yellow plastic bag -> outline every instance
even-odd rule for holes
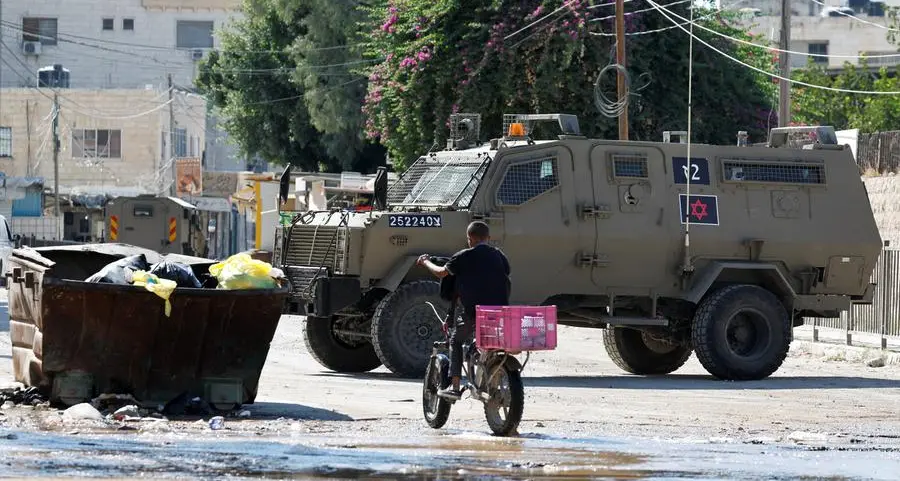
[[[271,264],[255,259],[245,253],[238,253],[221,262],[210,266],[209,273],[218,279],[218,289],[266,289],[275,288],[279,285],[273,275],[279,275],[280,271],[273,268]]]
[[[132,276],[133,285],[141,286],[165,300],[165,313],[166,317],[170,317],[171,311],[171,304],[169,299],[177,285],[175,281],[165,279],[161,279],[156,276],[145,271],[135,271]]]

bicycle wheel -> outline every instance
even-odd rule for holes
[[[442,364],[438,358],[432,357],[426,369],[425,378],[423,382],[423,411],[426,422],[429,426],[435,429],[441,428],[448,421],[451,406],[450,402],[443,398],[439,397],[437,393],[440,388],[444,386],[444,380],[449,378],[446,372],[450,367]]]
[[[506,365],[501,365],[498,373],[488,380],[487,388],[490,399],[484,406],[486,420],[494,435],[501,436],[508,436],[517,434],[517,428],[522,418],[524,406],[524,386],[519,371],[510,370]]]

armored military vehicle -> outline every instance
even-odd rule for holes
[[[432,342],[441,336],[427,301],[439,303],[439,283],[414,262],[419,254],[449,255],[465,246],[465,226],[475,218],[489,223],[493,241],[507,254],[512,266],[512,304],[557,305],[560,324],[604,329],[604,348],[623,371],[643,375],[671,373],[683,365],[693,351],[711,375],[728,380],[764,379],[783,363],[796,327],[807,317],[835,317],[855,303],[871,303],[875,286],[869,282],[882,246],[865,189],[849,149],[837,144],[832,128],[774,129],[767,144],[726,146],[690,145],[683,143],[601,140],[582,137],[574,115],[504,115],[504,136],[479,143],[480,116],[460,113],[452,118],[447,149],[423,155],[388,188],[384,179],[376,187],[376,208],[370,212],[310,212],[297,216],[284,233],[280,257],[294,288],[288,311],[307,316],[305,330],[308,349],[323,366],[339,372],[363,372],[382,365],[401,376],[421,376]],[[536,121],[557,122],[563,133],[553,140],[531,139]]]

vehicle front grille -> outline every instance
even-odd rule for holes
[[[290,282],[292,290],[290,296],[293,300],[301,303],[305,303],[313,300],[315,294],[314,290],[310,285],[318,272],[320,276],[328,276],[327,268],[287,266],[285,268],[285,274],[288,278]]]
[[[289,229],[285,229],[284,236],[286,244],[283,255],[283,264],[287,275],[290,280],[293,292],[292,297],[312,298],[313,292],[308,286],[314,277],[344,273],[348,246],[348,231],[346,227],[301,224],[297,224]]]
[[[286,235],[286,239],[289,243],[285,250],[284,265],[291,266],[324,267],[336,273],[343,273],[345,269],[345,262],[347,247],[348,229],[344,227],[299,224],[292,227]]]

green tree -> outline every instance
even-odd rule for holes
[[[803,86],[794,86],[792,92],[792,116],[795,124],[814,125],[830,125],[839,130],[856,128],[864,132],[874,132],[888,130],[896,130],[900,124],[900,104],[896,94],[872,94],[850,93]],[[871,71],[864,59],[860,59],[859,66],[846,62],[838,75],[831,77],[822,66],[810,62],[808,68],[792,72],[792,78],[814,85],[837,89],[871,92],[900,92],[900,81],[883,67],[876,72]]]
[[[395,0],[380,2],[369,10],[372,17],[382,19],[368,34],[369,56],[386,60],[370,69],[368,92],[363,110],[367,116],[367,134],[385,145],[396,162],[404,164],[447,137],[446,120],[451,111],[471,111],[483,114],[483,131],[493,136],[500,134],[502,113],[539,112],[561,112],[578,114],[585,135],[617,138],[617,120],[601,115],[594,103],[594,82],[601,70],[614,61],[613,8],[576,0],[566,2],[566,8],[535,25],[524,28],[562,5],[563,1],[517,0],[484,0],[475,2]],[[628,5],[635,13],[626,17],[627,32],[660,31],[626,38],[629,71],[633,79],[630,112],[631,139],[659,140],[663,130],[685,130],[687,117],[688,36],[643,1],[635,0]],[[738,65],[697,43],[694,50],[693,141],[732,144],[737,130],[749,130],[752,137],[761,137],[774,120],[771,109],[774,86],[766,77]],[[736,44],[696,29],[695,34],[728,54],[760,68],[771,70],[772,58],[765,49]],[[701,10],[698,22],[725,34],[750,40],[728,17]],[[615,97],[615,70],[609,70],[600,85],[610,97]],[[688,16],[685,3],[666,7],[680,15]]]
[[[309,170],[338,171],[346,169],[370,171],[384,159],[384,149],[365,139],[363,132],[364,121],[360,108],[365,92],[365,77],[353,72],[361,57],[355,45],[357,22],[364,12],[356,8],[356,2],[340,0],[244,0],[245,18],[220,31],[222,51],[212,51],[201,64],[196,82],[200,90],[223,115],[225,128],[245,155],[256,155],[276,164],[293,164]]]

